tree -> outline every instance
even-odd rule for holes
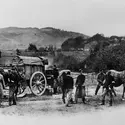
[[[22,54],[21,53],[19,49],[16,49],[16,54],[18,55]]]
[[[39,52],[44,52],[45,50],[45,48],[44,47],[40,47],[39,50]]]
[[[116,46],[106,48],[102,51],[99,51],[96,55],[95,59],[94,60],[96,61],[93,61],[93,69],[94,71],[104,69],[110,69],[121,70],[125,70],[125,64],[124,66],[125,62],[125,44],[121,44]]]
[[[38,51],[36,45],[35,45],[31,43],[32,44],[29,44],[28,50],[31,51],[36,51],[34,52]]]
[[[48,48],[49,53],[50,52],[54,52],[54,48],[53,45],[49,45]]]

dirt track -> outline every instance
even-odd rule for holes
[[[61,95],[45,96],[38,97],[29,95],[23,98],[18,98],[18,101],[17,106],[13,106],[9,107],[7,102],[3,102],[3,106],[0,111],[1,117],[2,118],[1,123],[5,123],[3,125],[12,123],[14,121],[17,121],[12,124],[14,125],[18,123],[18,125],[23,125],[27,124],[31,125],[38,124],[46,125],[55,124],[53,125],[60,124],[68,124],[69,122],[73,124],[73,125],[77,124],[81,124],[85,122],[85,125],[89,125],[93,124],[100,125],[106,125],[111,124],[116,125],[118,124],[122,125],[124,119],[125,113],[125,101],[122,101],[121,98],[122,86],[116,89],[117,95],[118,93],[117,97],[114,97],[113,106],[111,107],[108,106],[108,96],[106,99],[107,101],[105,106],[100,106],[101,98],[100,94],[102,92],[100,88],[99,94],[98,96],[94,96],[95,86],[89,86],[87,93],[87,104],[83,104],[80,98],[78,104],[72,104],[71,107],[65,107],[61,99]]]
[[[120,100],[119,98],[120,94],[119,96],[115,98],[114,104],[112,107],[108,107],[108,103],[104,106],[99,105],[100,101],[100,96],[94,97],[89,96],[87,104],[82,104],[81,100],[80,99],[78,104],[74,104],[70,107],[65,107],[61,100],[61,95],[57,95],[53,96],[49,96],[37,97],[26,97],[22,99],[19,99],[18,102],[17,106],[13,106],[9,107],[7,106],[7,102],[3,102],[4,106],[1,110],[1,125],[6,125],[10,124],[17,125],[28,125],[26,124],[33,125],[37,124],[48,125],[55,125],[59,124],[63,125],[66,124],[79,125],[83,124],[86,125],[116,125],[121,124],[119,125],[124,125],[125,107],[125,101]]]
[[[108,107],[108,97],[106,98],[107,102],[106,101],[106,106],[102,106],[100,105],[101,99],[100,92],[101,94],[101,90],[100,88],[99,95],[95,96],[94,97],[94,93],[95,87],[90,87],[88,93],[90,95],[87,95],[87,104],[83,104],[80,98],[78,104],[71,104],[71,107],[65,107],[65,106],[62,102],[61,98],[61,94],[59,95],[48,96],[44,96],[38,97],[29,95],[23,98],[18,98],[17,106],[13,106],[9,107],[8,104],[8,102],[3,102],[3,107],[2,107],[0,112],[5,115],[10,115],[23,116],[27,115],[32,116],[47,115],[52,115],[56,114],[65,116],[67,115],[71,116],[79,113],[92,112],[101,111],[106,109],[110,109],[112,107]],[[119,107],[125,103],[125,102],[121,100],[121,89],[122,87],[116,90],[118,95],[119,96],[115,97],[114,96],[113,107]]]

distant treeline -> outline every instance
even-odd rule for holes
[[[58,55],[58,57],[56,57],[55,61],[60,67],[69,69],[74,70],[84,69],[85,72],[100,72],[98,71],[103,70],[114,69],[119,71],[121,70],[125,70],[125,39],[124,37],[112,36],[108,38],[103,36],[105,35],[99,34],[94,35],[94,36],[82,41],[82,38],[74,39],[69,39],[62,44],[62,49],[66,51],[67,50],[69,51],[75,49],[73,50],[78,50],[78,48],[86,48],[88,47],[90,53],[89,54],[83,61],[79,62],[79,60],[75,57],[71,57],[64,55]]]
[[[29,44],[29,47],[23,52],[28,53],[29,53],[33,55],[33,53],[36,55],[42,55],[50,53],[51,54],[55,55],[54,58],[54,63],[58,65],[59,68],[66,69],[70,69],[76,71],[77,71],[81,68],[84,69],[85,72],[98,72],[103,69],[106,70],[108,69],[125,70],[125,37],[120,37],[116,36],[106,37],[102,34],[97,34],[93,36],[86,39],[82,37],[70,38],[65,41],[64,42],[61,47],[61,49],[57,49],[57,48],[51,45],[47,47],[41,47],[38,49],[35,45],[31,44]],[[79,55],[84,59],[81,62],[80,59],[81,61],[80,57],[74,54],[67,55],[62,52],[63,51],[68,51],[72,53],[76,51],[80,50],[82,54],[82,51],[84,56]],[[21,50],[17,50],[17,53],[20,54]],[[89,52],[85,54],[85,50],[86,50]],[[59,52],[56,56],[55,52]]]
[[[44,47],[40,47],[39,49],[35,46],[37,45],[31,44],[29,44],[28,48],[24,50],[22,50],[16,49],[16,51],[17,55],[28,56],[42,56],[51,55],[55,55],[55,51],[60,51],[60,49],[56,49],[53,45],[51,45]]]
[[[125,37],[121,37],[117,36],[106,37],[102,34],[96,34],[91,37],[85,38],[81,36],[79,36],[75,38],[69,38],[65,41],[63,43],[61,46],[61,49],[66,51],[73,50],[79,50],[90,49],[90,50],[98,47],[102,47],[106,46],[113,45],[117,44],[123,41],[125,41]]]

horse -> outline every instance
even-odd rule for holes
[[[110,87],[112,91],[113,87],[118,87],[122,85],[123,85],[123,90],[122,99],[124,99],[125,87],[125,70],[123,71],[109,70],[108,70],[106,74],[110,74],[113,78],[113,80],[110,86]]]

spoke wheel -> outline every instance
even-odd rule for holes
[[[31,76],[30,83],[30,88],[32,93],[37,96],[41,96],[45,91],[47,86],[47,81],[45,75],[41,72],[38,71],[32,74],[34,75]]]

